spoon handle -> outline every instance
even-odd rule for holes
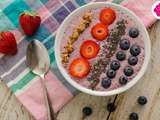
[[[48,91],[45,84],[44,80],[44,78],[45,80],[44,75],[40,76],[41,78],[41,82],[43,89],[44,97],[46,105],[47,113],[48,120],[54,120],[54,111],[53,111],[51,102],[49,98]]]

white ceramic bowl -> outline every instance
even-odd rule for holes
[[[145,27],[142,22],[134,13],[129,10],[128,9],[116,4],[107,2],[97,2],[99,3],[94,2],[92,3],[90,3],[79,8],[72,12],[63,22],[58,30],[55,41],[55,56],[58,67],[63,76],[64,76],[69,83],[77,89],[85,93],[87,93],[91,95],[102,96],[109,96],[121,93],[127,90],[136,84],[137,82],[143,75],[146,70],[147,66],[149,62],[151,51],[151,46],[149,37]],[[62,65],[61,60],[61,53],[60,48],[61,42],[63,35],[64,32],[66,28],[69,24],[71,19],[76,15],[81,13],[91,8],[101,8],[104,7],[111,7],[116,9],[120,9],[123,12],[127,14],[128,14],[129,17],[133,18],[136,22],[144,38],[145,50],[145,55],[144,62],[141,68],[141,69],[135,77],[126,85],[122,87],[120,87],[116,89],[108,91],[94,91],[90,89],[88,89],[80,85],[72,79],[68,73],[66,71]]]

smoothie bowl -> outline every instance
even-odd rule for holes
[[[76,88],[81,91],[92,95],[103,96],[107,96],[117,94],[127,90],[133,86],[143,75],[147,67],[149,60],[151,51],[150,44],[150,40],[147,32],[143,24],[136,15],[127,9],[121,6],[112,3],[104,2],[99,2],[97,3],[91,3],[79,8],[70,14],[64,21],[61,25],[58,31],[56,36],[55,47],[55,51],[56,61],[59,69],[62,74],[70,84]]]

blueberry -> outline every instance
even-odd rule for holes
[[[119,61],[115,60],[113,60],[110,65],[111,69],[116,70],[118,70],[120,68],[120,64]]]
[[[130,120],[138,120],[139,118],[137,113],[133,112],[132,112],[129,117]]]
[[[129,36],[133,38],[134,38],[138,37],[139,33],[139,30],[136,28],[130,28],[129,32]]]
[[[147,98],[144,96],[139,96],[137,101],[139,101],[137,102],[141,105],[145,105],[147,102]]]
[[[119,81],[120,84],[123,85],[127,84],[128,80],[129,79],[125,76],[120,76]]]
[[[116,74],[116,71],[115,71],[111,69],[107,71],[107,76],[110,78],[114,78]]]
[[[103,88],[107,88],[110,87],[111,83],[111,80],[106,78],[104,78],[101,83],[101,84]]]
[[[107,106],[108,113],[109,112],[114,112],[116,108],[117,107],[113,104],[115,103],[109,103]]]
[[[90,116],[92,113],[92,108],[88,106],[84,107],[82,111],[84,116]]]
[[[136,56],[140,54],[141,50],[139,46],[134,44],[135,45],[132,45],[130,49],[130,53],[134,56]]]
[[[128,63],[131,65],[136,65],[138,61],[138,58],[135,56],[130,56],[128,59]]]
[[[130,44],[129,40],[125,39],[122,39],[120,42],[120,48],[123,50],[128,50],[130,46]]]
[[[93,79],[90,75],[87,79],[88,81],[92,81]]]
[[[134,72],[133,68],[129,66],[128,66],[124,68],[124,74],[127,76],[131,76]]]
[[[123,51],[119,51],[118,53],[117,51],[116,58],[121,61],[125,59],[126,57],[125,53]]]

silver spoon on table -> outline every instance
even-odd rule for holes
[[[51,107],[51,105],[48,95],[47,89],[44,81],[45,77],[45,75],[48,71],[50,66],[50,59],[47,51],[43,44],[39,41],[37,40],[33,40],[35,41],[30,42],[27,48],[26,57],[26,65],[31,69],[33,73],[41,77],[41,83],[43,88],[44,96],[46,104],[47,110],[48,120],[54,120],[54,113]]]

